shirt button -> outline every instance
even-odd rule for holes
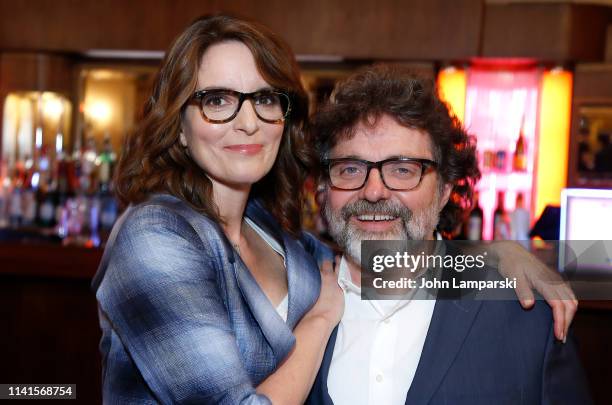
[[[378,374],[376,377],[376,381],[380,383],[381,382],[383,381],[383,377],[382,374]]]

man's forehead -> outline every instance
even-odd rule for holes
[[[388,115],[383,115],[375,120],[361,121],[350,130],[339,136],[335,145],[331,150],[333,157],[339,157],[336,155],[359,157],[366,158],[373,155],[417,157],[428,158],[432,157],[430,136],[425,131],[403,125]]]

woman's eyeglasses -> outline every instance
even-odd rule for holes
[[[194,93],[192,99],[199,103],[202,116],[207,122],[216,123],[225,123],[234,119],[240,110],[245,100],[251,100],[256,114],[259,119],[268,123],[282,123],[288,116],[291,110],[291,101],[288,94],[274,90],[262,90],[250,93],[242,93],[237,91],[226,89],[214,89],[212,90],[201,90]]]

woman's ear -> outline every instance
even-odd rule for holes
[[[181,144],[183,147],[187,147],[187,140],[185,135],[184,134],[183,130],[181,128],[181,131],[179,135],[179,140]]]

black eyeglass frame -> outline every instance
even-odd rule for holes
[[[324,159],[321,163],[327,175],[327,178],[332,188],[340,190],[351,191],[358,190],[364,187],[368,180],[371,169],[376,168],[379,172],[383,183],[387,189],[394,191],[409,191],[418,187],[422,181],[424,175],[432,168],[438,168],[438,163],[429,159],[400,157],[395,157],[375,162],[353,158]],[[382,168],[383,165],[390,162],[413,162],[421,165],[421,171],[419,179],[416,185],[411,188],[394,188],[390,187],[385,180]],[[330,172],[332,165],[341,162],[357,162],[365,164],[367,167],[367,171],[362,184],[358,187],[350,188],[346,188],[338,187],[332,183]]]
[[[285,98],[287,105],[287,109],[282,118],[275,120],[271,120],[261,117],[254,105],[253,109],[258,118],[264,122],[274,124],[283,123],[288,117],[291,111],[291,98],[289,94],[281,91],[270,89],[260,90],[249,93],[244,93],[228,89],[213,89],[209,90],[201,90],[197,91],[192,95],[191,100],[198,103],[202,117],[205,121],[218,124],[230,122],[236,117],[240,110],[244,101],[248,99],[252,100],[259,95],[272,93]],[[238,96],[238,104],[236,109],[232,115],[226,119],[222,120],[211,119],[205,115],[202,101],[205,95],[212,93],[220,93]]]

